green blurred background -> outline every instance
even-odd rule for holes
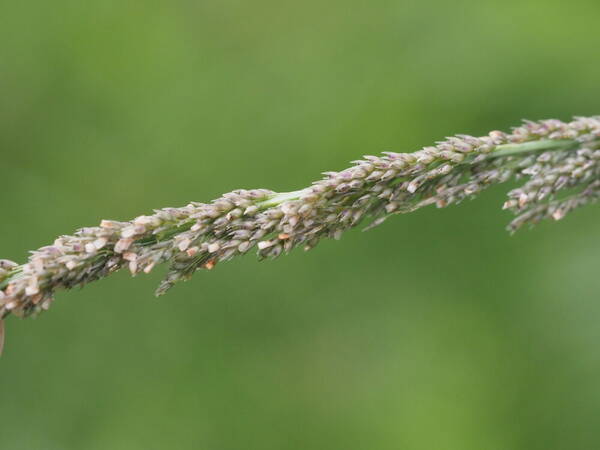
[[[324,242],[313,251],[258,264],[253,255],[199,274],[158,301],[152,296],[161,273],[132,279],[124,272],[79,291],[61,293],[51,311],[35,320],[7,321],[7,347],[0,361],[0,450],[135,449],[280,450],[585,449],[600,448],[600,279],[598,275],[600,207],[588,207],[561,221],[509,236],[503,229],[511,217],[500,209],[507,186],[499,186],[472,202],[443,210],[430,209],[395,218],[369,233],[350,232],[339,242]],[[28,250],[50,243],[55,237],[104,218],[128,219],[156,208],[210,200],[231,189],[263,187],[285,192],[308,185],[322,171],[343,169],[353,158],[386,150],[412,151],[454,133],[480,134],[517,125],[520,120],[600,114],[599,5],[597,1],[304,1],[23,1],[0,3],[0,91],[1,257],[24,261]]]

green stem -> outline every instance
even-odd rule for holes
[[[308,188],[300,190],[294,191],[281,193],[277,193],[268,199],[261,202],[255,203],[259,208],[264,209],[279,205],[287,201],[297,200],[305,193],[310,189]]]
[[[497,146],[491,154],[495,157],[502,157],[525,153],[541,151],[556,150],[565,150],[574,149],[581,144],[575,140],[541,140],[539,141],[533,141],[517,144],[506,144]]]

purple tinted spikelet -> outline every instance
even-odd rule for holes
[[[414,153],[385,153],[380,156],[366,156],[341,172],[326,172],[322,178],[303,190],[286,193],[277,193],[262,189],[232,191],[209,203],[192,203],[182,208],[166,208],[128,222],[102,221],[100,226],[80,229],[72,236],[61,236],[51,245],[33,251],[27,263],[22,265],[4,260],[0,261],[0,319],[10,314],[28,316],[49,308],[56,291],[84,285],[125,267],[134,275],[151,272],[159,263],[170,262],[170,270],[156,292],[162,294],[177,282],[188,279],[199,269],[212,269],[218,264],[256,248],[259,258],[275,258],[297,247],[311,249],[323,238],[339,239],[344,232],[371,217],[370,227],[377,225],[393,214],[410,212],[428,205],[444,207],[475,196],[489,186],[513,179],[527,178],[522,186],[509,192],[505,207],[518,215],[508,227],[512,232],[525,224],[534,224],[545,218],[560,219],[573,209],[596,200],[600,195],[600,117],[576,118],[568,124],[557,120],[526,122],[509,133],[494,131],[483,137],[457,135]]]

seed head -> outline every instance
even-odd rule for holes
[[[428,205],[445,207],[475,196],[488,187],[514,178],[524,180],[521,186],[510,191],[503,207],[518,215],[508,227],[512,232],[526,224],[535,224],[544,219],[560,220],[576,208],[596,201],[600,196],[600,117],[579,117],[570,122],[551,120],[524,123],[510,132],[493,131],[482,137],[458,135],[411,154],[386,152],[380,156],[366,156],[345,170],[324,173],[324,177],[303,190],[280,194],[264,189],[232,191],[209,203],[191,203],[181,208],[165,208],[126,222],[103,220],[99,226],[80,229],[71,236],[60,236],[52,245],[35,250],[26,264],[19,266],[12,261],[0,260],[0,320],[8,314],[28,316],[49,308],[57,290],[81,286],[104,277],[121,268],[127,268],[134,275],[140,272],[149,273],[159,263],[170,262],[170,270],[156,293],[161,294],[178,282],[187,279],[198,269],[213,269],[217,264],[256,248],[260,258],[275,258],[298,247],[310,250],[324,237],[339,239],[345,231],[370,218],[369,228],[379,225],[391,215],[410,212]]]

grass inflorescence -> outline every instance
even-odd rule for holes
[[[263,189],[232,191],[209,203],[194,203],[178,208],[165,208],[127,222],[104,220],[99,226],[79,229],[73,236],[61,236],[51,245],[33,251],[27,263],[20,265],[7,260],[0,260],[0,319],[10,314],[25,317],[49,308],[57,290],[81,286],[104,277],[122,268],[127,268],[133,275],[150,272],[159,264],[168,262],[171,268],[156,292],[162,294],[179,281],[188,279],[199,269],[212,269],[219,263],[256,248],[259,258],[274,258],[299,246],[307,250],[313,248],[323,238],[339,238],[344,231],[370,218],[370,226],[378,225],[393,214],[406,213],[431,204],[444,207],[475,196],[489,186],[512,179],[526,179],[521,187],[510,191],[504,207],[517,215],[508,227],[511,231],[546,218],[561,219],[571,210],[596,200],[600,195],[600,117],[576,118],[567,124],[558,120],[528,121],[508,133],[493,131],[482,137],[459,135],[413,153],[385,153],[380,156],[366,156],[341,172],[325,172],[324,177],[305,189],[286,193],[278,193]]]

